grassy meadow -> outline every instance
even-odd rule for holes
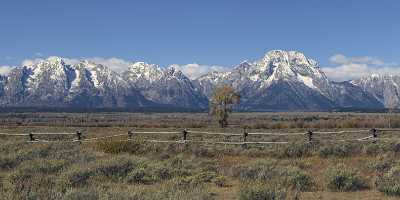
[[[83,139],[121,134],[127,134],[116,137],[79,143],[71,142],[76,136],[34,136],[38,139],[44,139],[56,142],[30,143],[27,136],[0,136],[0,199],[77,199],[136,199],[140,200],[171,199],[203,200],[210,199],[264,200],[299,199],[364,199],[368,200],[400,198],[400,137],[396,131],[377,133],[386,140],[355,142],[347,140],[369,136],[369,132],[359,133],[315,134],[313,143],[308,143],[305,135],[250,135],[247,141],[286,141],[290,144],[246,145],[205,144],[185,143],[150,143],[145,140],[181,140],[181,134],[134,134],[132,141],[127,141],[129,130],[139,131],[182,131],[183,127],[189,129],[188,140],[229,142],[242,140],[241,136],[234,136],[191,134],[190,130],[215,132],[242,133],[244,127],[250,132],[271,132],[278,133],[316,131],[355,130],[367,130],[371,128],[400,128],[400,118],[397,114],[371,113],[235,113],[229,120],[231,126],[220,130],[211,117],[204,113],[157,113],[151,114],[129,113],[4,113],[0,115],[0,132],[7,133],[51,132],[73,132],[83,129]]]

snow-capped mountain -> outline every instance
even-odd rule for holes
[[[161,104],[174,105],[178,105],[182,107],[202,108],[206,108],[208,104],[208,98],[195,88],[191,80],[180,71],[172,67],[166,69],[162,69],[156,65],[144,63],[145,62],[138,62],[131,65],[126,72],[123,73],[125,78],[132,86],[140,91],[143,96],[152,101]]]
[[[212,72],[201,77],[196,80],[196,86],[200,88],[209,98],[214,88],[219,85],[226,84],[231,85],[242,94],[241,108],[248,110],[325,110],[337,107],[356,107],[375,108],[382,106],[374,98],[367,94],[362,89],[356,90],[355,86],[331,82],[319,67],[317,62],[308,58],[300,52],[275,50],[268,52],[261,60],[254,62],[243,62],[237,66],[230,72]],[[365,105],[363,101],[369,102]],[[366,99],[357,98],[360,96]],[[348,90],[352,90],[350,94]]]
[[[4,87],[6,83],[7,77],[0,75],[0,99],[4,94]]]
[[[400,76],[372,74],[372,75],[361,78],[357,80],[352,81],[352,84],[356,85],[360,87],[365,91],[371,94],[383,104],[387,108],[400,108]]]
[[[208,85],[231,84],[240,91],[248,87],[258,90],[262,90],[267,88],[274,84],[283,80],[288,81],[296,82],[326,95],[329,96],[329,92],[328,90],[330,82],[314,60],[308,59],[301,53],[293,51],[288,52],[279,50],[275,50],[267,53],[261,60],[251,63],[244,61],[229,72],[212,72],[197,79],[199,85],[208,87]],[[206,90],[205,93],[211,96],[210,92]]]
[[[400,77],[374,75],[357,80],[345,82],[336,82],[330,81],[320,68],[317,62],[296,51],[289,51],[275,50],[267,53],[260,59],[253,62],[245,61],[234,67],[230,71],[220,72],[213,71],[192,81],[180,71],[172,67],[164,68],[143,62],[133,62],[126,71],[118,73],[103,65],[86,60],[73,64],[67,64],[61,57],[51,57],[36,64],[14,68],[7,76],[0,76],[0,107],[68,107],[91,108],[131,108],[150,107],[157,108],[162,107],[177,108],[202,109],[206,108],[216,86],[227,84],[233,86],[242,96],[241,102],[237,108],[243,110],[255,111],[272,110],[330,110],[336,108],[398,108],[400,104],[399,89]]]
[[[205,108],[208,103],[208,99],[194,87],[191,81],[179,71],[172,68],[162,69],[155,65],[152,65],[141,62],[133,63],[126,72],[120,74],[111,70],[109,67],[89,61],[83,60],[76,64],[66,64],[62,58],[58,57],[49,57],[49,58],[31,66],[25,66],[16,68],[5,78],[0,79],[0,106],[47,107],[82,107],[86,108],[145,107],[200,108]]]
[[[51,57],[34,65],[15,68],[8,76],[3,90],[4,94],[1,99],[2,105],[9,106],[16,106],[63,107],[67,106],[82,107],[124,107],[128,105],[133,105],[137,106],[145,104],[149,102],[136,91],[131,89],[128,83],[124,80],[116,73],[104,66],[86,61],[82,61],[75,65],[68,65],[60,57]]]

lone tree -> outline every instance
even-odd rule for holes
[[[227,120],[229,116],[229,112],[231,114],[233,105],[239,103],[240,99],[240,95],[234,91],[234,90],[231,86],[225,85],[215,89],[214,92],[213,96],[210,102],[210,113],[215,117],[219,124],[221,128],[225,128],[227,124]]]

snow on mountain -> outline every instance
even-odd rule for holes
[[[4,106],[34,106],[57,107],[73,106],[82,107],[123,107],[127,105],[140,105],[148,102],[136,91],[131,89],[128,83],[121,78],[120,75],[112,71],[107,67],[87,61],[83,61],[75,65],[69,65],[64,62],[62,58],[56,57],[51,57],[36,64],[16,68],[12,70],[8,77],[7,82],[4,87],[4,94],[1,101]],[[127,101],[132,99],[136,101]]]
[[[195,88],[191,80],[180,71],[172,67],[166,69],[162,69],[156,65],[144,63],[145,62],[138,62],[131,65],[126,72],[123,73],[124,78],[135,88],[139,90],[143,96],[152,101],[160,104],[177,106],[189,108],[205,108],[208,104],[207,98],[199,91]]]
[[[129,66],[128,70],[124,72],[124,75],[125,79],[131,83],[135,84],[136,87],[147,86],[145,85],[151,84],[160,80],[163,75],[163,70],[158,66],[153,64],[149,64],[144,62],[136,62]]]
[[[345,107],[368,108],[400,107],[399,93],[400,77],[374,75],[350,82],[331,82],[322,71],[316,61],[306,57],[302,52],[275,50],[266,53],[262,58],[253,62],[245,61],[234,67],[229,71],[219,72],[213,71],[192,81],[180,71],[173,67],[165,68],[143,62],[131,63],[126,71],[119,73],[112,70],[107,66],[85,60],[68,64],[60,57],[51,57],[35,64],[15,68],[6,76],[0,76],[0,106],[77,107],[92,108],[113,107],[130,108],[154,106],[159,107],[202,109],[207,108],[209,99],[212,95],[216,86],[228,84],[235,88],[242,96],[241,102],[237,108],[244,110],[262,111],[267,110],[328,110]]]
[[[7,77],[5,76],[0,75],[0,105],[1,103],[1,98],[4,94],[4,89],[7,79]]]
[[[308,58],[302,53],[294,51],[289,51],[276,50],[268,52],[261,60],[253,62],[243,62],[234,68],[229,72],[217,73],[219,72],[212,72],[201,77],[195,81],[196,86],[201,90],[210,98],[213,90],[216,86],[226,84],[231,85],[242,94],[242,101],[241,105],[243,109],[254,110],[268,110],[283,109],[287,108],[301,110],[320,110],[329,109],[342,106],[342,101],[336,102],[341,93],[346,96],[345,100],[350,98],[346,93],[346,89],[343,85],[339,86],[337,84],[330,81],[320,68],[317,62]],[[358,102],[356,98],[351,100],[353,106],[364,106]],[[377,101],[376,104],[370,103],[366,105],[369,107],[377,107],[381,106]],[[358,96],[366,96],[363,94],[358,94]],[[359,93],[364,91],[358,90]]]
[[[314,60],[308,59],[301,53],[293,51],[288,52],[279,50],[269,52],[260,60],[253,63],[243,62],[237,66],[230,72],[212,72],[201,77],[196,80],[202,84],[206,84],[205,81],[214,85],[223,84],[230,84],[234,85],[239,89],[249,84],[255,85],[257,89],[267,88],[271,85],[280,80],[294,81],[303,84],[308,87],[315,90],[320,90],[321,93],[325,92],[326,87],[329,87],[329,81],[325,75]]]
[[[128,104],[135,104],[139,105],[143,103],[144,99],[139,95],[138,91],[133,90],[125,80],[120,75],[104,65],[94,63],[94,62],[84,60],[73,66],[74,70],[74,78],[69,89],[69,93],[67,99],[74,104],[88,103],[83,100],[87,97],[89,106],[108,105],[105,107],[124,107]],[[133,98],[131,97],[137,98],[138,102],[133,102],[127,101],[127,98]]]
[[[400,108],[400,76],[391,75],[387,75],[371,74],[373,75],[363,77],[357,80],[352,81],[351,83],[360,87],[365,91],[371,94],[383,104],[384,104],[386,108]]]

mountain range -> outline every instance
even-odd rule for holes
[[[50,57],[38,63],[27,66],[16,67],[7,76],[0,76],[0,107],[88,108],[117,108],[121,109],[144,108],[174,108],[198,110],[205,110],[215,88],[221,85],[230,85],[241,94],[241,103],[235,108],[244,111],[325,111],[342,108],[373,109],[396,108],[400,106],[400,76],[380,75],[374,74],[357,80],[338,82],[329,80],[316,61],[308,58],[302,52],[275,50],[267,53],[260,59],[254,62],[245,61],[234,67],[229,71],[222,72],[212,71],[193,80],[190,79],[180,71],[172,67],[162,68],[156,65],[143,62],[132,63],[125,71],[117,73],[106,66],[86,60],[82,60],[75,64],[67,64],[61,57]]]

